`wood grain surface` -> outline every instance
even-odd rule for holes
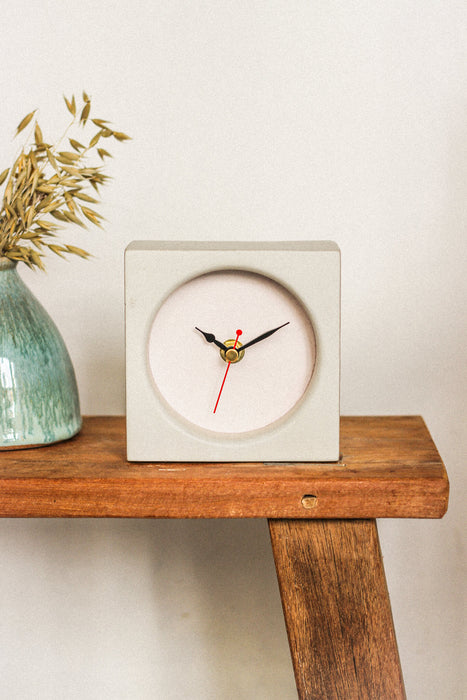
[[[447,509],[449,487],[445,468],[421,417],[345,417],[341,419],[341,459],[335,463],[193,463],[128,463],[125,457],[125,418],[117,416],[85,418],[81,434],[68,441],[41,448],[0,452],[0,517],[90,517],[233,518],[367,518],[400,517],[440,518]]]
[[[298,692],[300,700],[403,700],[405,694],[375,520],[271,520],[269,526]]]

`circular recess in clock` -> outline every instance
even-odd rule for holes
[[[196,277],[180,286],[168,296],[157,311],[150,330],[148,344],[148,359],[150,372],[159,393],[175,412],[197,427],[223,434],[236,434],[259,430],[277,421],[293,409],[305,393],[312,377],[316,359],[316,340],[311,320],[299,300],[282,285],[263,275],[241,270],[219,270]]]

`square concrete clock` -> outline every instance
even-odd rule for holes
[[[338,461],[339,455],[340,296],[340,251],[332,242],[237,242],[135,241],[128,246],[125,256],[127,434],[127,454],[129,461],[174,462],[251,462]]]

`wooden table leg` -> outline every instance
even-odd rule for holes
[[[387,588],[375,520],[268,520],[271,538],[299,698],[321,700],[402,700],[405,694]]]

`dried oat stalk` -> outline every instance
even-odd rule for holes
[[[72,117],[63,137],[54,145],[48,143],[44,138],[34,111],[25,116],[18,125],[15,136],[32,124],[30,143],[22,147],[20,153],[11,167],[0,172],[0,256],[26,263],[29,267],[44,269],[43,254],[50,251],[62,257],[72,253],[86,259],[90,254],[78,247],[57,242],[57,231],[68,224],[84,226],[89,222],[99,227],[103,218],[95,208],[99,201],[94,196],[110,178],[103,173],[104,161],[111,155],[102,145],[108,140],[125,141],[131,137],[112,128],[107,120],[91,117],[91,100],[84,91],[78,108],[74,95],[70,100],[65,97],[66,106]],[[82,129],[84,135],[92,123],[93,127],[89,140],[73,138],[69,135],[72,129]],[[63,149],[64,140],[68,144]]]

